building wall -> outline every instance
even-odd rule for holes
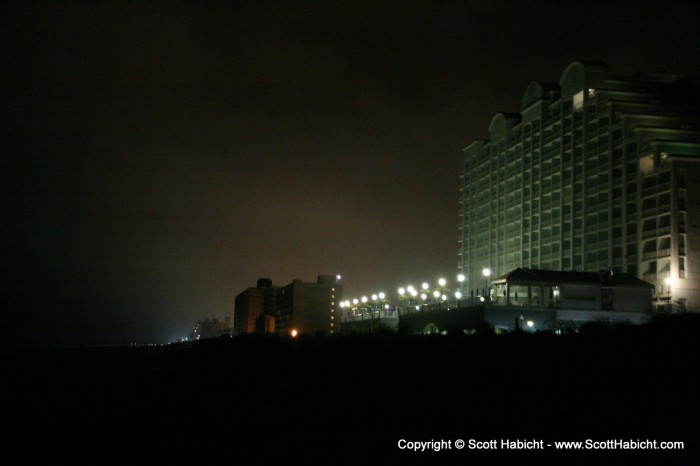
[[[334,276],[319,275],[316,283],[295,280],[290,284],[278,290],[276,297],[275,332],[285,335],[294,329],[303,334],[332,334],[340,332],[340,319],[339,304],[342,300],[342,285],[337,282]]]
[[[612,290],[613,294],[613,310],[620,311],[628,311],[641,312],[649,310],[649,303],[651,303],[651,290],[641,290],[638,288],[631,288],[617,287]]]
[[[235,297],[235,303],[233,328],[235,334],[254,333],[269,333],[274,331],[275,321],[274,323],[276,291],[279,287],[273,286],[272,281],[266,278],[259,278],[255,287],[250,287]]]
[[[489,267],[494,277],[518,267],[559,270],[627,272],[655,285],[656,297],[670,296],[674,301],[686,299],[689,308],[700,304],[700,107],[683,81],[660,74],[619,79],[610,77],[604,64],[575,62],[565,69],[558,84],[533,83],[526,89],[520,113],[498,113],[489,126],[490,139],[476,141],[465,148],[460,202],[458,272],[465,275],[464,292],[479,295],[486,282],[481,270]]]
[[[563,284],[560,286],[561,292],[561,307],[569,309],[590,309],[588,310],[600,309],[601,297],[600,288],[600,284]]]
[[[234,319],[234,333],[239,334],[250,333],[254,333],[256,329],[256,319],[262,315],[264,306],[264,290],[257,288],[249,288],[235,298]]]

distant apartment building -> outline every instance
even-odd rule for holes
[[[190,336],[194,339],[207,338],[214,338],[225,335],[230,335],[231,329],[231,318],[227,315],[222,322],[216,318],[211,319],[207,318],[197,321],[194,331]]]
[[[256,287],[250,287],[235,297],[233,330],[235,334],[260,333],[270,333],[274,331],[274,314],[275,292],[278,287],[273,287],[271,279],[261,278],[257,281]]]
[[[235,334],[266,333],[277,333],[285,336],[294,330],[302,334],[329,334],[340,333],[340,309],[339,304],[342,299],[342,286],[335,275],[319,275],[316,282],[306,282],[296,279],[289,285],[282,287],[273,285],[271,279],[259,279],[256,287],[249,288],[236,296],[233,327]]]
[[[517,268],[596,272],[603,270],[628,273],[654,285],[654,301],[657,305],[700,306],[700,108],[698,77],[679,78],[663,73],[641,73],[625,78],[611,76],[603,63],[575,61],[566,68],[557,84],[533,82],[526,88],[519,113],[498,113],[491,121],[488,140],[477,140],[464,149],[464,165],[460,189],[458,273],[465,275],[464,290],[474,296],[490,291],[482,270],[489,269],[495,277]]]
[[[285,335],[295,330],[301,334],[308,334],[312,335],[323,334],[328,335],[340,333],[340,303],[342,299],[342,284],[338,283],[337,277],[329,275],[319,275],[316,282],[304,282],[300,280],[295,280],[290,284],[276,290],[275,321],[275,332]]]

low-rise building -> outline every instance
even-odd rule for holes
[[[655,286],[628,274],[606,271],[598,273],[587,272],[540,270],[518,268],[493,280],[490,298],[486,305],[485,320],[498,329],[511,330],[555,330],[564,327],[575,327],[583,323],[602,320],[635,323],[644,323],[652,311],[652,297]]]
[[[337,277],[329,275],[319,275],[316,282],[304,282],[297,278],[290,284],[280,288],[276,291],[275,315],[275,330],[278,334],[287,335],[294,331],[301,334],[326,335],[340,333],[340,303],[342,299],[342,284],[338,283]]]

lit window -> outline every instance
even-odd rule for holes
[[[648,155],[639,159],[639,168],[642,175],[646,175],[652,173],[654,169],[654,159],[653,155]]]
[[[580,91],[574,95],[572,103],[574,111],[578,111],[582,110],[584,102],[584,91]]]
[[[588,91],[588,96],[592,98],[593,96],[594,98],[596,94],[596,90],[592,88],[589,88]]]
[[[331,316],[331,320],[334,320],[334,316]]]
[[[331,323],[330,326],[333,327],[334,325],[334,323]]]

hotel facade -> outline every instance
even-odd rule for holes
[[[653,300],[657,306],[696,309],[700,304],[700,84],[689,77],[681,79],[664,73],[640,73],[624,78],[611,76],[603,63],[575,61],[564,70],[558,84],[533,82],[526,88],[519,113],[498,113],[491,121],[488,140],[476,140],[464,149],[464,166],[460,186],[458,273],[465,275],[463,290],[473,296],[490,293],[489,277],[482,272],[487,268],[493,278],[518,268],[571,271],[628,273],[654,285]]]

